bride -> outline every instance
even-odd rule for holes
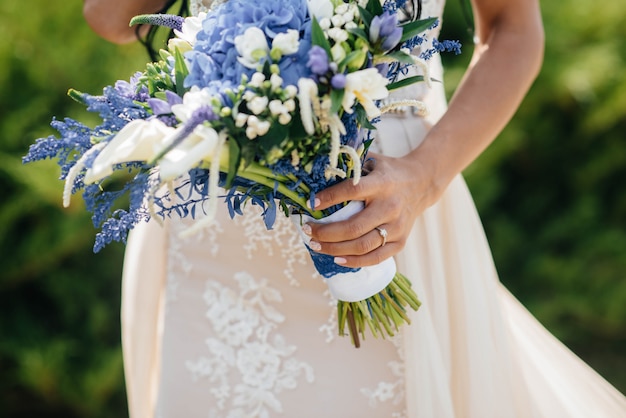
[[[332,301],[289,220],[278,219],[274,230],[266,231],[260,216],[252,211],[232,221],[224,207],[215,225],[200,236],[184,239],[179,236],[188,220],[171,219],[164,227],[151,223],[137,226],[128,242],[123,280],[123,348],[131,417],[390,417],[433,418],[460,417],[626,417],[626,399],[552,336],[499,283],[481,224],[460,172],[484,150],[508,122],[539,71],[543,52],[543,29],[537,0],[473,0],[477,36],[472,62],[448,106],[441,84],[429,89],[416,85],[399,93],[401,98],[423,99],[431,112],[425,118],[406,111],[386,115],[378,126],[373,171],[356,186],[345,181],[318,194],[315,204],[319,210],[347,200],[365,200],[367,208],[346,222],[308,226],[315,250],[333,256],[337,264],[352,267],[372,265],[393,256],[400,270],[410,278],[424,305],[393,340],[367,339],[359,350],[354,349],[347,338],[338,337]],[[133,15],[154,12],[164,7],[164,0],[85,0],[84,16],[97,33],[116,43],[136,39],[127,23]],[[422,17],[442,15],[444,0],[422,0]],[[432,77],[442,79],[441,61],[434,57],[430,62]],[[196,0],[190,6],[195,14],[211,5]],[[388,231],[382,238],[377,227]]]

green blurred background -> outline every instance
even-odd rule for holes
[[[46,0],[0,1],[0,258],[0,417],[124,417],[126,410],[119,334],[120,276],[123,246],[114,244],[95,256],[91,251],[95,232],[78,197],[69,209],[61,209],[62,184],[57,180],[59,173],[53,161],[22,167],[20,159],[34,139],[53,133],[48,124],[53,115],[68,116],[95,123],[95,119],[65,95],[69,87],[96,94],[119,78],[126,79],[148,60],[140,45],[115,46],[98,39],[82,21],[82,2],[50,2]],[[626,58],[626,8],[618,1],[597,3],[592,0],[566,0],[543,3],[547,45],[543,70],[514,120],[482,157],[465,172],[479,207],[502,281],[558,337],[622,391],[626,391],[626,119],[626,79],[623,75]],[[447,58],[447,87],[451,93],[471,55],[471,39],[459,0],[448,0],[443,38],[460,39],[465,43],[464,56]]]

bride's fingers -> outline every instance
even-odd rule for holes
[[[347,241],[356,240],[375,230],[384,223],[389,225],[387,228],[391,233],[395,228],[390,225],[403,224],[398,222],[401,217],[402,208],[398,202],[392,199],[383,199],[381,200],[374,200],[364,208],[364,210],[354,215],[348,220],[326,224],[309,224],[311,237],[316,241],[323,243],[337,243]]]
[[[400,251],[402,246],[396,242],[391,242],[383,247],[382,246],[373,251],[363,255],[353,255],[335,256],[335,263],[345,267],[356,268],[376,265],[391,257]]]
[[[357,255],[364,255],[376,250],[392,242],[392,237],[388,230],[386,225],[382,225],[376,228],[357,239],[348,241],[336,242],[320,242],[313,240],[308,244],[314,251],[334,256]]]

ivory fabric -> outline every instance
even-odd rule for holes
[[[365,339],[360,349],[353,348],[348,337],[337,337],[335,307],[323,280],[314,270],[307,252],[290,220],[279,216],[274,229],[267,232],[256,207],[247,207],[245,215],[231,220],[224,204],[214,225],[199,235],[184,239],[179,236],[194,221],[171,219],[163,227],[153,222],[140,225],[132,232],[127,248],[123,278],[122,316],[124,361],[131,418],[260,417],[373,417],[415,418],[588,417],[605,418],[626,416],[626,399],[543,328],[499,282],[478,215],[463,180],[459,175],[450,185],[441,200],[417,219],[405,248],[396,258],[398,269],[410,278],[424,305],[411,315],[412,321],[394,340]],[[431,90],[420,85],[399,93],[405,97],[424,99],[431,113],[425,118],[408,112],[384,116],[374,143],[377,151],[397,157],[418,146],[429,129],[446,110],[443,87],[436,83]],[[424,16],[441,16],[444,1],[423,1]],[[431,69],[435,78],[442,78],[440,61],[433,59]],[[199,10],[200,0],[194,1],[195,10]]]

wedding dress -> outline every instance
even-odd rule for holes
[[[459,175],[450,185],[441,200],[418,218],[405,248],[396,258],[398,269],[408,277],[424,305],[411,316],[412,324],[391,340],[368,338],[355,350],[348,337],[337,337],[335,304],[328,293],[323,279],[315,272],[291,220],[279,217],[273,230],[268,231],[254,206],[246,208],[245,215],[231,220],[224,205],[220,210],[217,223],[200,235],[185,239],[179,236],[192,220],[171,219],[162,227],[152,222],[138,226],[129,239],[124,270],[122,314],[124,359],[131,418],[260,417],[384,417],[437,418],[460,417],[484,418],[519,417],[626,417],[626,399],[545,330],[499,283],[481,224],[463,180]],[[420,117],[407,110],[385,116],[378,128],[377,151],[397,157],[418,146],[427,131],[447,109],[443,89],[439,83],[429,89],[419,84],[398,94],[426,101],[430,116]],[[423,0],[423,16],[441,16],[443,0]],[[441,80],[441,63],[435,56],[430,63],[433,77]],[[206,5],[192,0],[192,11],[197,12]]]

